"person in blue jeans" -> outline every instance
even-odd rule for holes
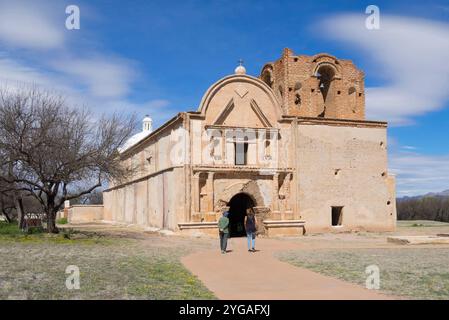
[[[248,251],[251,252],[255,252],[255,241],[257,228],[256,227],[256,219],[253,208],[249,208],[247,211],[247,216],[246,214],[244,222],[245,230],[247,235],[247,239]]]

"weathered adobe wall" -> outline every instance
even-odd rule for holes
[[[104,211],[103,210],[103,205],[74,205],[68,208],[68,214],[67,218],[69,223],[86,223],[103,220]]]
[[[293,166],[293,153],[291,148],[292,138],[290,124],[278,124],[279,129],[277,134],[273,133],[270,145],[267,149],[264,144],[263,135],[268,133],[263,129],[253,134],[248,135],[248,151],[248,166],[252,167],[267,168],[288,168]],[[216,139],[221,139],[214,152],[221,157],[217,158],[205,155],[210,154],[210,142],[206,139],[196,136],[192,131],[191,140],[192,150],[200,150],[200,152],[191,152],[192,165],[212,166],[233,166],[235,157],[234,139],[230,136],[226,136],[226,129],[224,126],[219,136],[218,129],[214,133]],[[203,133],[205,121],[197,119],[190,120],[191,128],[201,128],[195,131]],[[262,157],[267,153],[271,156],[270,161]],[[242,128],[245,128],[244,118],[242,120]]]
[[[123,160],[126,165],[137,169],[127,180],[115,184],[111,184],[111,188],[103,193],[104,199],[104,220],[175,230],[178,219],[184,220],[185,178],[183,165],[185,161],[183,158],[173,156],[182,135],[186,134],[183,128],[183,122],[179,121],[160,132],[155,136],[130,151]]]
[[[184,165],[185,160],[178,157],[175,158],[172,156],[176,149],[177,144],[183,139],[179,138],[186,135],[183,125],[182,118],[180,118],[173,124],[164,129],[153,137],[148,138],[145,142],[140,144],[129,151],[123,156],[123,163],[130,168],[136,169],[125,181],[110,183],[110,188],[124,184],[167,169],[176,166]]]
[[[104,192],[104,220],[118,222],[148,226],[172,230],[177,229],[177,221],[184,221],[185,203],[185,177],[183,168],[173,168],[142,180],[114,189]]]
[[[394,178],[388,176],[387,169],[386,134],[386,128],[360,128],[324,125],[313,125],[299,124],[298,129],[298,186],[299,190],[298,203],[301,218],[306,220],[306,232],[321,232],[355,230],[368,230],[373,231],[392,230],[395,226],[396,213],[395,209]],[[331,206],[343,206],[343,222],[341,227],[331,227]]]

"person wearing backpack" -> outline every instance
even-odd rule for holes
[[[222,217],[219,218],[218,225],[219,230],[220,246],[221,252],[222,254],[226,253],[227,243],[227,241],[229,237],[229,219],[228,217],[229,213],[228,211],[224,211]]]
[[[250,209],[247,209],[247,214],[245,217],[244,223],[245,229],[247,235],[247,239],[248,251],[251,252],[255,252],[255,241],[257,228],[256,223],[256,219],[254,211],[252,208],[248,208]]]

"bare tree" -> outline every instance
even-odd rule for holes
[[[36,198],[46,214],[48,231],[54,233],[59,232],[55,224],[56,214],[66,200],[71,200],[90,193],[101,186],[104,181],[109,179],[120,180],[129,174],[130,168],[124,167],[120,161],[117,149],[130,137],[136,124],[134,116],[113,115],[96,118],[86,109],[69,107],[63,97],[32,88],[28,90],[13,91],[5,89],[0,90],[0,167],[9,172],[5,175],[0,175],[0,179],[5,183],[14,187],[15,192],[19,191]]]
[[[0,166],[0,214],[4,216],[7,222],[11,222],[16,219],[19,220],[19,226],[22,222],[21,219],[22,218],[20,209],[22,208],[22,200],[19,193],[14,189],[14,184],[6,182],[5,178],[8,177],[11,171],[11,165]],[[8,158],[2,153],[0,153],[2,161],[3,160]]]
[[[89,194],[84,195],[70,202],[71,206],[72,204],[93,205],[99,205],[103,204],[103,194],[101,189],[98,189]]]
[[[0,215],[1,215],[5,218],[7,222],[12,222],[16,217],[15,205],[12,197],[11,193],[4,191],[0,191]]]
[[[418,197],[401,199],[397,201],[397,205],[398,217],[399,220],[432,220],[436,221],[449,222],[449,197],[445,196],[425,196],[421,197]]]

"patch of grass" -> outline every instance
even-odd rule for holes
[[[18,228],[18,224],[16,222],[10,223],[3,221],[1,221],[0,224],[0,235],[14,236],[16,235],[23,234],[23,232]]]
[[[57,219],[56,223],[59,224],[64,225],[62,224],[66,224],[68,223],[68,219],[64,217],[63,218]]]
[[[90,231],[82,231],[65,228],[57,235],[41,234],[37,235],[3,236],[11,241],[5,242],[0,238],[0,299],[213,299],[214,295],[193,275],[180,263],[180,258],[187,250],[184,245],[167,246],[167,240],[162,241],[160,237],[144,237],[137,239]],[[76,265],[80,271],[80,290],[68,290],[64,284],[68,275],[64,272],[69,265]]]
[[[214,298],[213,294],[203,286],[199,280],[184,268],[179,261],[172,261],[163,257],[151,258],[144,256],[134,256],[122,260],[119,265],[119,271],[132,275],[128,280],[129,284],[126,291],[127,295],[134,298],[139,298],[163,300],[174,299],[210,299]]]
[[[40,228],[29,228],[28,232],[21,231],[15,223],[6,223],[0,222],[0,244],[5,243],[17,242],[20,243],[44,243],[67,244],[81,244],[85,245],[106,244],[111,244],[111,240],[97,233],[91,232],[82,232],[71,229],[61,229],[60,233],[56,234],[50,234],[46,233]]]
[[[365,272],[367,265],[377,265],[380,270],[380,283],[382,291],[398,296],[421,299],[449,299],[449,255],[449,248],[386,248],[384,249],[326,249],[310,251],[292,251],[279,254],[280,260],[327,275],[364,286],[367,276]]]
[[[401,228],[402,227],[449,227],[449,223],[445,222],[436,221],[428,220],[398,220],[397,222],[397,226]]]

